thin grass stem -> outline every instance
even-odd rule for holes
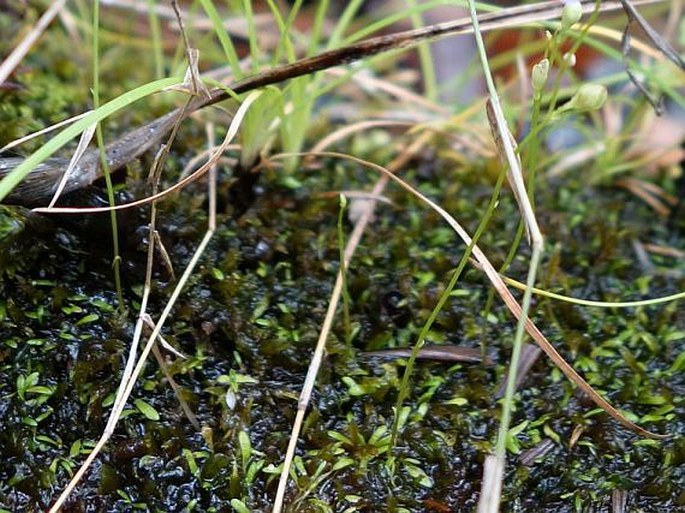
[[[344,194],[339,194],[339,211],[337,223],[337,231],[339,251],[339,260],[340,270],[342,277],[343,318],[346,343],[349,348],[352,342],[352,332],[350,318],[350,297],[347,282],[347,266],[344,255],[345,247],[344,232],[343,227],[344,215],[347,204],[347,200]]]
[[[431,52],[431,46],[429,42],[424,42],[418,45],[417,50],[419,57],[421,69],[421,73],[425,94],[430,101],[437,102],[438,98],[438,88],[434,62]],[[423,22],[421,14],[415,10],[416,4],[416,0],[405,0],[410,8],[410,19],[414,28],[417,29],[423,26]]]
[[[481,219],[472,239],[468,244],[449,282],[422,328],[413,347],[411,354],[407,361],[396,403],[395,412],[391,434],[390,446],[395,447],[399,433],[401,413],[403,405],[409,394],[409,382],[415,362],[428,334],[438,315],[442,310],[469,260],[475,246],[487,227],[495,211],[506,174],[504,170],[499,176],[484,215]],[[392,450],[387,459],[392,458]]]
[[[158,79],[164,77],[164,56],[162,42],[162,37],[159,16],[155,8],[156,0],[147,0],[148,8],[148,22],[150,26],[155,72],[155,78]]]
[[[230,36],[224,28],[222,19],[211,0],[199,0],[201,4],[211,21],[216,35],[220,42],[232,71],[234,77],[240,77],[243,75],[241,69],[237,53]]]
[[[327,12],[330,4],[330,0],[320,0],[317,5],[316,13],[312,27],[307,49],[307,55],[310,56],[315,54],[319,46],[323,27],[324,26],[325,18]]]

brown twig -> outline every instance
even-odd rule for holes
[[[628,22],[624,30],[621,46],[625,70],[631,81],[645,97],[652,107],[657,115],[663,114],[663,98],[655,98],[649,91],[644,83],[635,74],[629,67],[628,56],[630,48],[630,29],[633,24],[639,25],[658,50],[682,70],[685,70],[685,62],[680,56],[660,34],[643,18],[630,1],[626,0],[620,0],[624,10],[628,18]]]

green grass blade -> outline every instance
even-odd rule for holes
[[[243,0],[243,9],[245,18],[247,23],[250,57],[250,69],[254,72],[258,71],[260,58],[259,57],[259,43],[257,37],[257,33],[252,6],[251,0]]]
[[[297,0],[295,4],[289,12],[288,19],[284,22],[279,10],[273,0],[266,0],[269,6],[280,31],[280,38],[279,43],[273,57],[273,64],[276,65],[279,61],[281,52],[284,51],[289,62],[294,62],[296,59],[294,48],[290,39],[290,28],[302,3],[302,0]]]
[[[307,55],[308,56],[314,55],[316,52],[320,43],[321,34],[325,17],[329,7],[329,0],[320,0],[318,3],[313,25],[312,24],[310,39],[308,44]]]
[[[211,21],[215,32],[220,42],[232,71],[234,77],[238,78],[242,76],[242,74],[237,53],[230,37],[223,25],[223,21],[211,0],[200,0],[201,4]]]
[[[344,194],[341,193],[339,197],[339,211],[337,223],[337,231],[339,251],[339,259],[340,271],[342,279],[342,289],[341,293],[343,301],[343,317],[346,343],[348,347],[351,347],[352,341],[352,333],[350,317],[350,298],[347,281],[347,268],[345,264],[345,241],[343,225],[344,223],[344,215],[347,204],[347,200]]]
[[[123,312],[125,307],[121,279],[121,274],[120,269],[121,259],[119,247],[119,235],[117,221],[117,214],[113,209],[110,213],[110,220],[112,232],[113,255],[112,264],[119,311]],[[99,72],[99,29],[100,25],[99,18],[99,0],[96,0],[93,5],[93,47],[92,51],[93,57],[93,104],[94,110],[98,109],[100,101],[99,96]],[[107,160],[104,140],[101,123],[97,121],[96,126],[96,137],[100,155],[100,159],[106,185],[108,201],[109,205],[113,207],[115,204],[114,191]]]
[[[158,79],[164,77],[164,56],[162,44],[162,38],[159,17],[155,9],[156,4],[155,0],[147,0],[148,6],[148,22],[150,26],[155,70],[155,78]]]
[[[409,393],[409,383],[415,362],[428,334],[438,315],[442,310],[469,260],[473,249],[477,244],[487,227],[495,211],[506,174],[502,172],[499,176],[494,188],[487,208],[474,234],[471,242],[464,252],[447,286],[441,295],[436,305],[421,329],[416,342],[408,359],[400,387],[395,408],[395,414],[391,434],[391,447],[395,446],[400,426],[400,413]],[[393,457],[392,451],[388,455],[388,460]]]
[[[363,0],[351,0],[347,5],[339,19],[329,39],[327,47],[329,50],[340,45],[344,34],[360,7],[362,6]]]
[[[417,51],[419,57],[425,94],[429,100],[436,102],[438,98],[438,90],[437,79],[431,51],[431,47],[429,42],[423,42],[418,45]],[[416,0],[405,0],[411,9],[410,18],[414,29],[420,29],[423,25],[422,14],[412,9],[416,8]]]

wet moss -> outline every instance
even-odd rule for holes
[[[151,359],[113,437],[68,503],[66,511],[265,511],[271,505],[304,377],[317,339],[339,264],[336,227],[338,201],[317,195],[322,191],[363,188],[375,178],[356,166],[327,160],[320,171],[289,175],[268,169],[256,183],[254,202],[237,218],[227,181],[222,181],[218,229],[162,334],[188,358],[167,357],[167,369],[202,426],[198,432],[184,416],[164,374]],[[396,448],[388,444],[404,363],[364,357],[361,352],[413,344],[465,249],[439,217],[395,187],[388,188],[391,205],[381,205],[348,271],[354,338],[348,347],[341,321],[334,327],[298,448],[288,498],[291,511],[469,511],[477,505],[484,457],[491,451],[500,415],[495,392],[504,375],[515,324],[499,304],[484,316],[489,288],[480,271],[468,270],[430,332],[431,341],[484,347],[494,366],[423,362],[417,365]],[[45,510],[90,451],[105,425],[127,351],[145,270],[143,211],[125,219],[124,278],[127,313],[118,313],[112,280],[106,223],[81,225],[0,207],[0,507],[14,512]],[[684,427],[685,311],[679,303],[625,310],[597,310],[536,298],[533,315],[541,328],[590,383],[647,428],[677,435],[666,442],[645,441],[625,431],[576,391],[548,361],[538,360],[518,395],[510,459],[503,491],[506,511],[561,511],[609,510],[614,491],[627,491],[629,509],[669,512],[685,506]],[[538,192],[537,209],[548,247],[541,278],[550,290],[590,299],[642,299],[681,291],[684,284],[682,263],[655,255],[653,269],[644,269],[634,254],[632,239],[683,247],[685,235],[658,219],[635,197],[611,187],[591,187],[571,177]],[[26,88],[0,94],[0,123],[0,143],[86,108],[88,100],[63,84],[83,79],[73,64],[45,49],[43,63],[57,63],[53,78],[33,76],[30,69],[17,76]],[[490,198],[495,162],[475,162],[458,170],[438,152],[431,152],[402,174],[474,232]],[[197,184],[162,205],[160,232],[177,274],[188,262],[207,225],[205,192]],[[516,229],[517,209],[507,193],[480,244],[495,264],[503,262]],[[385,161],[393,138],[377,131],[352,143],[359,156]],[[159,261],[149,311],[160,313],[175,281]],[[192,130],[176,148],[169,167],[175,173],[201,141]],[[115,84],[111,96],[137,78],[105,65]],[[526,273],[525,246],[509,272],[520,280]],[[37,120],[29,126],[13,123],[19,118]]]
[[[254,511],[267,508],[276,487],[276,469],[285,450],[298,395],[323,316],[337,264],[336,204],[312,197],[336,181],[323,174],[304,177],[296,192],[264,180],[255,204],[238,220],[222,214],[220,227],[164,335],[187,356],[168,367],[204,429],[198,433],[184,417],[163,375],[152,361],[133,393],[161,416],[152,422],[134,403],[128,409],[110,445],[69,504],[71,509],[225,511],[235,499]],[[432,215],[397,190],[389,191],[395,207],[381,208],[349,272],[353,322],[358,328],[352,347],[345,346],[343,330],[334,332],[299,447],[289,499],[296,511],[316,511],[323,503],[334,509],[410,511],[471,509],[477,502],[482,463],[497,427],[498,409],[492,393],[503,375],[513,324],[499,307],[492,322],[483,324],[480,315],[486,301],[486,285],[477,273],[467,273],[460,292],[440,316],[431,336],[440,341],[477,346],[484,340],[498,364],[494,367],[422,363],[417,370],[402,432],[389,467],[389,428],[403,366],[359,357],[359,351],[411,343],[441,291],[463,248]],[[55,232],[38,237],[27,229],[5,239],[2,252],[17,263],[3,274],[1,413],[6,427],[0,436],[1,504],[16,511],[46,507],[102,430],[125,354],[131,321],[117,317],[105,255],[92,255],[88,238],[57,226]],[[605,507],[613,490],[628,490],[630,503],[644,509],[677,507],[682,501],[682,439],[658,443],[637,439],[595,409],[545,361],[538,362],[519,394],[514,426],[526,421],[514,448],[522,454],[550,438],[553,448],[526,467],[512,457],[504,491],[506,507],[569,512],[590,505]],[[561,351],[601,391],[651,429],[676,433],[683,429],[682,377],[683,313],[676,305],[628,310],[592,310],[539,300],[535,312]],[[677,281],[656,275],[641,277],[624,238],[603,236],[603,231],[655,234],[663,228],[622,215],[627,210],[640,209],[637,200],[609,190],[586,199],[596,204],[571,231],[555,231],[554,240],[565,245],[553,282],[572,295],[601,298],[651,296],[676,291]],[[204,219],[181,200],[165,205],[169,250],[178,269],[186,262],[204,228]],[[465,223],[475,223],[480,213],[465,202],[487,190],[487,183],[468,184],[454,196],[439,196],[439,176],[424,186],[453,211],[462,210]],[[497,231],[513,231],[513,205],[506,202],[482,245],[498,252]],[[410,320],[398,324],[383,299],[398,291]],[[171,284],[165,272],[158,272],[151,310],[159,311]],[[126,301],[136,304],[138,284],[129,282]],[[612,212],[599,227],[592,211]],[[133,252],[128,265],[143,265],[142,256]]]

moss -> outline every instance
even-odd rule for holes
[[[222,509],[234,498],[254,509],[265,508],[274,485],[273,470],[280,463],[312,345],[316,340],[336,266],[336,205],[309,198],[307,191],[329,187],[325,173],[303,178],[303,189],[294,192],[264,183],[264,191],[246,215],[236,221],[225,215],[190,288],[177,307],[165,336],[189,357],[168,367],[205,429],[202,437],[179,412],[178,402],[153,363],[133,393],[162,416],[153,421],[132,407],[102,459],[103,464],[77,492],[76,503],[105,505],[109,509],[137,508],[160,509],[194,500],[200,510]],[[438,220],[398,191],[389,192],[398,209],[379,211],[378,229],[369,232],[351,269],[352,321],[360,328],[351,349],[333,338],[307,421],[291,499],[304,508],[314,508],[315,499],[340,508],[421,510],[436,500],[448,508],[471,507],[477,499],[482,461],[498,423],[492,393],[505,369],[463,365],[421,364],[412,383],[414,389],[397,451],[388,468],[387,427],[391,421],[402,366],[359,358],[358,351],[411,343],[439,294],[462,246],[450,240]],[[8,391],[2,412],[10,427],[3,433],[2,502],[11,505],[21,491],[24,506],[47,503],[54,488],[82,458],[80,449],[66,457],[74,443],[91,444],[102,429],[125,350],[130,324],[113,317],[105,255],[86,255],[89,239],[59,229],[37,245],[20,235],[3,246],[34,244],[35,248],[3,283],[2,387]],[[522,454],[552,436],[553,448],[529,468],[513,462],[503,495],[510,505],[565,510],[576,504],[605,504],[613,489],[630,489],[640,507],[664,507],[680,501],[678,465],[683,453],[680,441],[645,444],[596,411],[547,362],[540,362],[521,391],[514,425],[530,420],[515,439]],[[683,375],[670,367],[682,352],[682,314],[677,305],[621,311],[582,309],[543,302],[535,310],[553,312],[552,339],[597,388],[652,429],[675,432],[681,429],[683,405],[677,392]],[[578,257],[558,266],[569,292],[588,297],[638,297],[672,292],[674,284],[658,277],[628,281],[625,276],[637,275],[626,244],[616,237],[608,263],[587,268],[605,248],[590,214],[565,240]],[[487,291],[481,279],[469,274],[462,286],[472,292],[454,297],[432,331],[437,341],[475,345],[485,338],[497,361],[505,362],[511,321],[489,326],[479,319]],[[169,249],[178,267],[186,261],[205,223],[181,200],[164,206],[180,226],[167,225],[162,232],[177,234]],[[46,402],[30,406],[18,397],[17,380],[31,375],[48,396]],[[410,321],[398,325],[382,304],[387,291],[400,291]],[[648,233],[653,226],[609,214],[602,229]],[[591,198],[606,211],[637,208],[604,191]],[[160,309],[168,284],[163,273],[158,276],[152,311]],[[491,233],[514,228],[504,210]],[[466,199],[488,184],[473,184],[459,194]],[[128,266],[143,265],[142,254],[128,254]],[[572,236],[583,231],[592,244],[580,246]],[[249,451],[240,448],[241,432],[249,436]],[[128,301],[136,301],[135,281],[129,284]],[[488,233],[483,246],[499,246]],[[460,204],[460,198],[441,198],[447,204]],[[572,433],[580,427],[579,438],[571,445]],[[26,480],[40,469],[41,480]],[[436,240],[448,249],[436,251]]]
[[[320,172],[304,172],[284,180],[273,169],[261,175],[254,203],[237,220],[225,184],[221,188],[218,229],[162,334],[188,358],[171,360],[167,369],[202,426],[198,432],[182,414],[178,401],[155,362],[148,364],[111,442],[71,499],[71,509],[119,511],[190,511],[265,510],[271,505],[299,394],[327,306],[339,260],[336,226],[338,201],[317,196],[321,191],[363,188],[375,177],[349,164],[327,161]],[[502,306],[496,305],[485,319],[488,286],[480,272],[468,270],[429,334],[431,341],[485,347],[495,366],[421,362],[413,376],[411,398],[402,411],[402,431],[393,452],[388,436],[404,364],[361,356],[362,351],[412,345],[465,248],[439,218],[393,185],[386,191],[393,205],[381,205],[347,273],[355,337],[348,347],[342,322],[335,325],[297,452],[288,499],[295,511],[447,511],[473,509],[477,503],[484,456],[491,451],[500,415],[495,392],[504,375],[514,324]],[[125,223],[132,238],[124,249],[126,315],[116,314],[108,250],[98,249],[109,236],[105,228],[81,227],[72,220],[36,218],[20,210],[2,210],[0,221],[0,455],[0,506],[16,512],[46,508],[86,456],[105,425],[130,340],[145,267],[145,254],[135,236],[145,216],[132,215]],[[639,439],[621,428],[576,391],[548,361],[539,360],[519,393],[509,447],[512,453],[503,492],[506,510],[565,511],[608,508],[614,491],[628,491],[631,509],[670,510],[683,506],[685,446],[682,437],[660,442]],[[685,317],[679,304],[628,310],[587,309],[537,298],[533,316],[558,349],[598,389],[647,428],[682,434],[684,419]],[[579,297],[602,299],[636,299],[682,291],[683,278],[643,271],[633,254],[632,238],[683,246],[683,235],[658,221],[637,198],[609,187],[594,188],[571,178],[538,193],[537,209],[548,247],[543,279],[548,288]],[[448,154],[436,153],[414,163],[403,175],[473,231],[491,195],[494,161],[476,161],[460,168],[457,180]],[[78,80],[79,72],[56,49],[40,58],[57,64],[53,74],[19,76],[29,88],[4,95],[0,120],[36,119],[2,133],[0,140],[40,127],[88,103],[81,92],[62,83]],[[207,225],[203,193],[198,185],[163,203],[160,231],[177,273],[188,261]],[[496,264],[504,260],[517,224],[517,208],[506,194],[480,244]],[[352,143],[362,156],[386,159],[391,137],[380,131]],[[161,265],[154,276],[151,312],[160,312],[175,282]],[[200,146],[192,133],[173,154],[169,169],[181,169],[186,149]],[[510,274],[520,278],[527,271],[525,258],[515,259]],[[673,263],[655,258],[658,270]]]

